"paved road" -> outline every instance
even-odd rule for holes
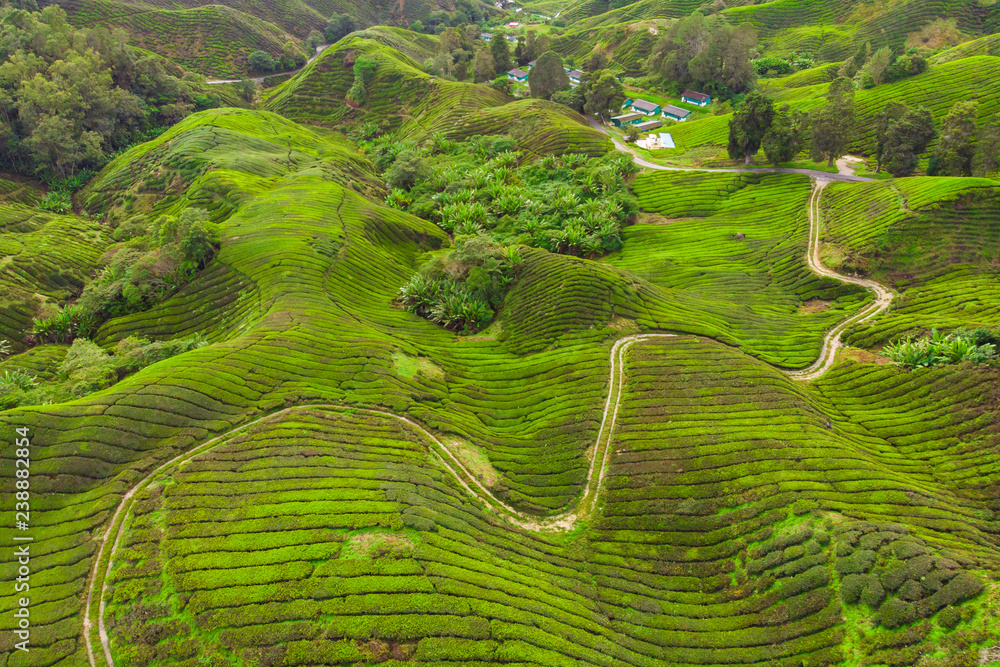
[[[301,68],[288,71],[269,74],[265,76],[256,77],[249,80],[259,85],[263,82],[265,78],[290,74],[294,74],[300,71],[316,59],[321,52],[330,45],[322,45],[316,47],[316,51],[314,55],[307,60],[306,64]],[[204,83],[212,85],[235,83],[240,83],[243,79],[216,79],[214,80],[208,80]]]
[[[768,173],[789,173],[805,175],[829,181],[866,182],[876,180],[870,178],[857,176],[852,174],[833,173],[815,170],[794,168],[712,168],[667,166],[651,162],[637,155],[633,149],[619,142],[615,137],[611,136],[606,127],[599,123],[594,118],[589,118],[591,125],[597,130],[609,136],[617,149],[632,155],[634,163],[648,169],[668,171],[682,171]]]

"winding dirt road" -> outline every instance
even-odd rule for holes
[[[675,334],[651,333],[628,336],[616,341],[610,350],[608,392],[597,437],[589,453],[590,465],[582,496],[575,507],[558,516],[545,518],[532,517],[503,502],[479,481],[449,446],[424,427],[410,418],[385,411],[355,408],[334,404],[322,404],[295,406],[258,418],[211,439],[161,465],[128,490],[119,504],[103,537],[89,579],[84,625],[85,642],[91,667],[99,667],[92,643],[95,621],[105,667],[115,667],[104,622],[105,598],[114,556],[121,540],[125,521],[136,494],[157,478],[256,425],[295,413],[311,410],[341,411],[385,417],[401,422],[425,441],[436,460],[454,477],[465,490],[493,512],[522,529],[534,531],[571,529],[581,518],[590,517],[598,508],[598,500],[607,468],[616,421],[622,400],[625,381],[625,353],[633,344],[660,338],[672,338]],[[873,281],[839,274],[823,266],[819,256],[821,227],[820,200],[823,190],[830,181],[860,181],[871,180],[851,175],[792,169],[767,170],[782,173],[804,173],[815,178],[809,202],[809,244],[807,256],[808,267],[818,275],[865,287],[875,295],[874,301],[826,333],[819,359],[807,369],[784,372],[793,379],[805,381],[819,378],[833,365],[842,332],[850,325],[867,320],[889,307],[893,296],[889,289]],[[640,166],[658,170],[756,172],[765,170],[731,169],[702,169],[656,165],[640,158],[616,141],[616,147],[630,153]]]

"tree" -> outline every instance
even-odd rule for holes
[[[765,134],[762,141],[762,146],[769,163],[775,165],[792,161],[797,154],[805,148],[809,122],[808,114],[798,109],[791,109],[788,104],[784,104],[776,114],[770,127]]]
[[[553,92],[569,85],[569,80],[564,68],[562,58],[553,51],[547,51],[538,58],[534,67],[530,70],[528,81],[532,97],[543,99],[549,99]]]
[[[505,73],[511,69],[511,59],[508,44],[502,33],[498,32],[491,41],[490,46],[490,51],[494,64],[494,73],[499,75]]]
[[[529,29],[526,34],[524,56],[528,62],[532,61],[536,59],[536,31]]]
[[[395,161],[386,173],[386,181],[392,188],[403,188],[408,190],[421,181],[429,177],[432,170],[418,153],[404,149],[398,154]]]
[[[248,65],[250,69],[257,72],[266,73],[273,72],[276,64],[271,55],[266,52],[261,50],[257,50],[250,54],[248,61]]]
[[[584,96],[584,112],[589,115],[599,117],[605,122],[619,112],[626,98],[624,89],[622,85],[610,70],[601,70],[585,77],[580,86],[583,90]]]
[[[637,141],[640,135],[638,128],[634,125],[630,125],[628,129],[625,133],[625,140],[630,143],[633,143]]]
[[[977,134],[975,122],[978,116],[978,102],[974,101],[956,102],[943,120],[940,140],[936,155],[940,172],[944,175],[957,176],[971,176],[973,159],[975,155]]]
[[[341,15],[334,13],[328,20],[324,30],[324,34],[328,43],[332,44],[358,29],[357,21],[350,15]]]
[[[882,159],[887,171],[895,177],[911,176],[917,166],[920,154],[924,152],[935,134],[933,123],[933,116],[930,110],[922,106],[915,109],[907,108],[897,120],[890,122],[886,131]]]
[[[555,102],[571,108],[579,113],[583,113],[585,102],[584,92],[581,85],[576,87],[566,87],[553,93],[551,99]]]
[[[419,33],[423,33],[427,31],[422,21],[416,19],[410,26],[408,30]]]
[[[987,122],[981,129],[973,164],[974,173],[981,176],[994,173],[1000,170],[1000,115],[996,115],[991,122]]]
[[[885,73],[887,69],[893,61],[892,53],[888,46],[884,46],[875,52],[864,66],[859,73],[861,87],[866,88],[871,88],[881,84]]]
[[[608,57],[605,51],[597,46],[588,56],[583,63],[583,69],[587,72],[594,73],[599,70],[606,69],[609,63]]]
[[[729,124],[729,131],[728,154],[731,159],[745,159],[745,164],[749,165],[752,157],[760,148],[764,136],[772,123],[774,112],[772,100],[764,94],[756,90],[750,92],[741,104],[737,107]]]
[[[464,32],[454,27],[452,27],[445,30],[440,37],[440,50],[449,52],[465,48],[468,44],[465,38]]]
[[[852,79],[840,77],[831,83],[826,97],[827,104],[813,113],[811,118],[812,132],[812,147],[811,152],[813,160],[820,161],[825,155],[828,159],[828,166],[832,166],[835,160],[846,152],[854,138],[856,131],[854,100],[855,87]]]
[[[242,99],[247,102],[251,102],[255,99],[257,91],[256,84],[249,79],[243,78],[238,85],[239,92]]]
[[[495,68],[492,56],[489,50],[485,48],[481,48],[476,53],[473,63],[473,73],[475,82],[480,83],[488,81],[494,77],[495,73]]]
[[[688,72],[693,82],[701,88],[722,93],[741,93],[750,89],[756,78],[756,72],[751,63],[750,55],[757,42],[756,34],[750,25],[744,24],[734,28],[729,25],[719,25],[712,30],[707,46],[691,59],[688,64]]]
[[[511,84],[506,75],[502,75],[497,77],[491,82],[488,85],[492,88],[507,95],[511,95],[512,88]]]
[[[669,30],[660,37],[646,61],[645,70],[647,74],[675,82],[681,87],[694,86],[721,94],[740,93],[751,89],[757,74],[750,61],[750,56],[756,45],[756,34],[748,24],[734,27],[721,21],[716,17],[709,18],[698,11],[690,16],[674,23]]]
[[[309,51],[310,55],[315,54],[317,48],[325,43],[325,36],[317,30],[311,30],[306,39],[306,47]]]
[[[875,133],[876,143],[875,154],[877,162],[876,167],[878,173],[881,169],[889,128],[903,116],[907,109],[906,105],[895,101],[891,101],[884,106],[880,113],[876,116],[875,125]]]
[[[307,58],[298,45],[289,40],[283,45],[283,52],[280,63],[282,68],[286,71],[303,67],[306,64]]]

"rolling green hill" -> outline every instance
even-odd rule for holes
[[[13,349],[0,355],[0,401],[16,386],[64,382],[73,364],[99,374],[92,357],[138,344],[197,341],[180,353],[107,378],[99,390],[2,411],[4,467],[20,496],[0,508],[0,543],[30,535],[30,654],[15,648],[21,591],[0,591],[0,667],[405,667],[957,667],[1000,664],[1000,361],[914,368],[890,363],[882,347],[902,337],[969,327],[1000,337],[1000,181],[982,178],[919,177],[824,184],[794,173],[608,170],[610,161],[582,160],[615,150],[611,140],[569,107],[427,74],[421,64],[438,53],[443,39],[397,27],[469,5],[438,0],[228,0],[223,4],[70,0],[73,22],[125,26],[137,46],[203,74],[239,76],[252,49],[275,51],[341,11],[373,24],[333,44],[303,70],[261,93],[250,109],[216,108],[194,113],[146,143],[126,148],[73,195],[73,214],[43,211],[43,189],[0,174],[0,335]],[[766,54],[812,50],[819,66],[765,83],[768,94],[803,110],[817,109],[842,60],[867,38],[896,44],[942,16],[970,37],[1000,30],[1000,2],[968,0],[702,2],[638,0],[613,10],[605,0],[545,1],[569,23],[555,43],[578,63],[595,47],[607,49],[625,72],[636,75],[657,37],[649,28],[701,9],[757,27]],[[151,253],[189,215],[205,220],[177,243],[213,247],[147,310],[104,320],[88,344],[35,344],[31,320],[77,302],[84,285],[114,273],[116,252],[151,252],[144,270],[155,274],[163,257]],[[872,150],[872,119],[890,100],[929,106],[938,125],[956,100],[978,99],[981,120],[1000,110],[1000,58],[992,35],[939,52],[923,75],[857,92],[860,152]],[[496,318],[484,329],[450,330],[405,309],[399,290],[434,269],[489,297]],[[595,218],[613,203],[622,244],[573,256],[519,244],[567,210]],[[669,125],[677,147],[652,159],[731,167],[725,151],[730,113]],[[837,280],[812,260],[814,247],[825,268],[878,281],[895,292],[890,308],[847,330],[840,350],[828,340],[844,320],[882,302],[859,281]],[[503,239],[455,237],[440,203],[479,207]],[[411,185],[399,184],[385,160],[415,146]],[[801,373],[830,350],[831,364],[806,380]],[[30,479],[14,465],[30,438]],[[452,143],[478,135],[502,135],[515,141]],[[29,528],[17,525],[22,499],[30,498]],[[485,243],[492,263],[465,254]],[[20,565],[12,555],[4,572],[14,582]]]
[[[457,140],[476,135],[509,134],[517,139],[522,149],[535,153],[603,153],[611,146],[606,137],[592,128],[583,117],[564,106],[542,100],[514,100],[486,86],[445,80],[425,73],[416,60],[432,52],[435,43],[427,37],[401,30],[380,30],[357,33],[327,49],[312,63],[269,95],[264,108],[301,122],[361,126],[370,122],[405,139],[424,140],[438,133]],[[354,63],[363,56],[377,62],[377,69],[362,105],[347,101],[346,96],[354,81]]]
[[[976,100],[980,106],[980,118],[987,119],[1000,108],[1000,58],[993,56],[972,56],[931,66],[925,73],[895,82],[855,92],[855,104],[858,120],[858,139],[850,149],[856,153],[871,153],[874,148],[874,118],[886,104],[893,101],[912,106],[924,105],[931,110],[938,127],[952,105],[959,101]],[[657,156],[672,160],[679,159],[709,166],[721,166],[729,163],[725,151],[731,114],[723,114],[670,125],[670,131],[678,148],[659,152]],[[814,68],[768,82],[765,90],[780,104],[786,102],[795,107],[810,111],[823,105],[833,66]],[[933,151],[937,144],[932,143],[928,150]]]
[[[825,251],[828,264],[870,275],[896,288],[902,295],[893,310],[867,327],[860,327],[848,338],[853,343],[866,347],[898,338],[905,333],[925,331],[935,327],[949,330],[960,327],[990,326],[1000,314],[1000,293],[997,289],[996,249],[1000,246],[1000,232],[994,223],[1000,210],[1000,183],[984,179],[960,178],[911,178],[853,186],[832,185],[826,203]]]
[[[857,290],[816,278],[805,269],[807,181],[799,176],[651,174],[634,184],[645,214],[627,233],[624,250],[601,263],[531,250],[495,328],[474,337],[459,336],[391,305],[393,296],[428,251],[450,242],[437,226],[371,201],[380,189],[367,160],[344,140],[264,111],[214,110],[194,115],[161,136],[118,157],[81,194],[86,210],[115,224],[132,216],[204,207],[221,226],[222,249],[193,285],[152,311],[110,321],[97,336],[105,344],[135,333],[162,339],[204,333],[212,344],[147,367],[111,388],[68,404],[20,408],[0,415],[4,424],[32,429],[35,555],[37,661],[87,662],[80,617],[103,618],[115,664],[167,664],[207,656],[256,664],[370,664],[382,661],[629,665],[857,664],[879,660],[903,664],[919,651],[949,661],[995,642],[997,529],[992,463],[996,369],[951,366],[920,372],[870,364],[846,363],[814,385],[799,384],[766,362],[802,366],[816,356],[822,331],[862,301]],[[607,398],[608,341],[642,329],[695,334],[637,344],[624,356],[624,385],[600,512],[568,535],[512,527],[467,493],[472,479],[524,513],[557,514],[580,494]],[[960,184],[929,190],[915,178],[908,205],[916,211],[968,195]],[[875,198],[893,184],[831,186],[830,200]],[[452,476],[427,432],[454,447],[470,477]],[[7,363],[49,369],[60,348],[42,348]],[[99,535],[110,525],[119,550],[98,563]],[[122,513],[110,522],[124,492],[145,479]],[[950,223],[972,234],[974,217],[959,216]],[[96,629],[90,634],[98,664],[104,663]],[[801,311],[819,300],[833,301],[828,310]]]

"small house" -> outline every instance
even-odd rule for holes
[[[483,41],[487,42],[490,42],[492,38],[492,34],[483,32],[485,33],[480,33],[480,37]]]
[[[533,60],[528,63],[527,63],[526,67],[529,71],[534,67],[537,62],[537,60]]]
[[[637,112],[634,112],[611,117],[612,124],[616,127],[621,127],[635,124],[637,122],[645,118],[645,115]]]
[[[576,69],[569,71],[568,73],[569,80],[572,85],[579,85],[583,74],[582,70]]]
[[[522,83],[526,84],[528,81],[529,73],[517,68],[507,71],[508,81],[514,83]]]
[[[711,95],[693,91],[685,91],[682,95],[681,100],[686,103],[696,105],[700,107],[704,107],[710,104],[712,100]]]
[[[640,132],[647,132],[659,128],[663,126],[663,122],[660,120],[650,120],[645,122],[637,124],[636,129]]]
[[[659,141],[660,147],[665,149],[670,148],[676,148],[675,144],[670,133],[659,133]]]
[[[635,100],[631,102],[631,109],[636,112],[642,113],[646,115],[655,115],[659,114],[661,110],[661,106],[657,104],[643,100]]]
[[[672,105],[668,105],[662,108],[663,117],[678,121],[684,121],[689,116],[691,112],[687,110]]]

